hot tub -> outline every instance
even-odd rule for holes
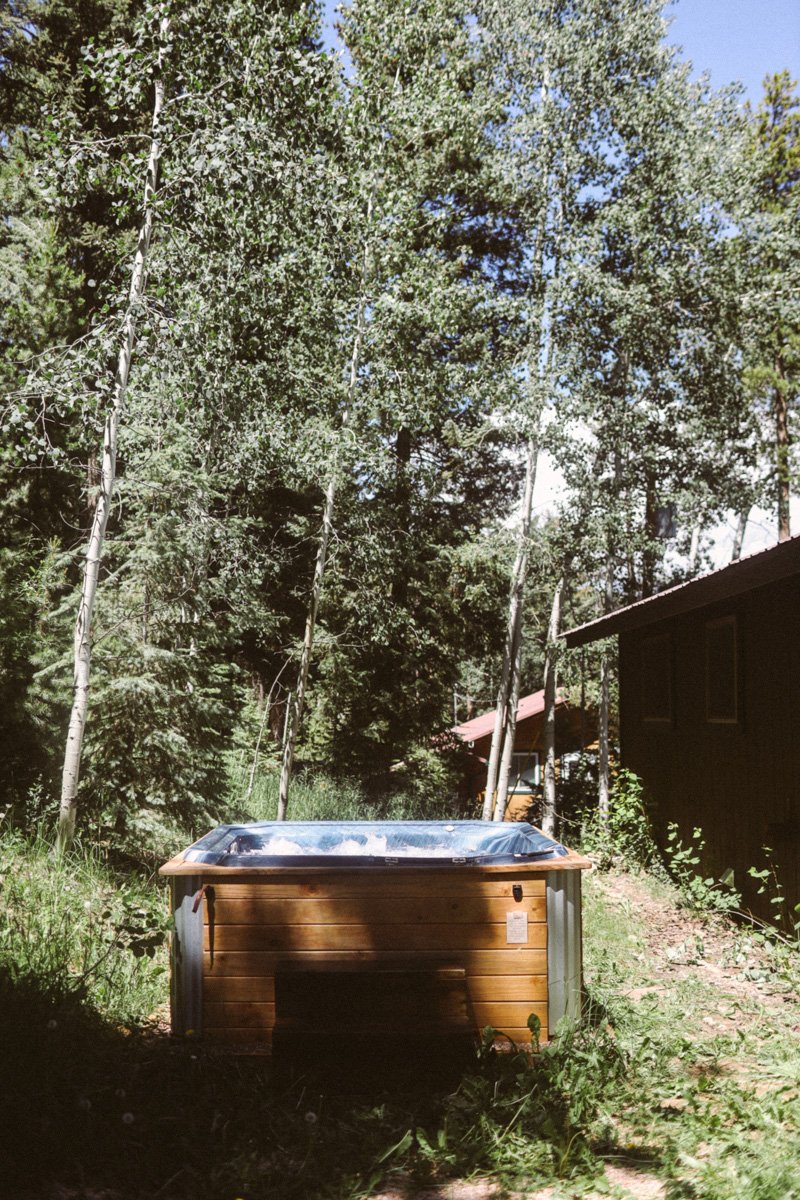
[[[302,1028],[303,1037],[336,1026],[371,1027],[376,1033],[424,1028],[428,1035],[457,1030],[472,1035],[491,1025],[521,1045],[530,1045],[529,1016],[537,1015],[544,1040],[562,1017],[579,1015],[581,999],[581,871],[591,864],[527,824],[473,821],[427,822],[287,822],[220,826],[160,868],[171,880],[174,927],[172,950],[172,1023],[174,1033],[268,1050],[283,1030]]]

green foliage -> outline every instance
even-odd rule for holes
[[[297,775],[292,787],[292,820],[406,820],[451,818],[457,814],[457,807],[452,792],[442,789],[425,792],[419,783],[412,789],[397,781],[392,789],[371,790],[362,783],[308,768]],[[229,805],[228,814],[237,813],[242,820],[274,820],[278,802],[279,780],[278,768],[260,770],[256,775],[252,791],[248,796],[249,772],[239,766],[231,769],[228,784]]]
[[[77,850],[67,858],[55,860],[51,844],[40,837],[29,841],[17,832],[8,829],[0,835],[0,972],[6,999],[36,991],[39,1012],[56,1027],[61,1009],[67,1012],[84,1003],[106,1018],[131,1023],[141,1023],[162,999],[166,980],[165,956],[167,924],[163,906],[149,886],[133,876],[116,877],[95,852]]]
[[[581,843],[584,850],[597,857],[599,866],[604,870],[616,864],[628,869],[648,869],[658,860],[658,851],[654,840],[644,785],[636,774],[626,769],[620,769],[614,779],[609,798],[609,810],[605,821],[598,811],[596,801],[585,811],[581,825]]]
[[[678,826],[674,823],[669,823],[664,854],[668,872],[675,883],[684,906],[700,913],[729,913],[740,906],[742,899],[727,880],[717,881],[710,877],[705,877],[696,869],[701,865],[705,842],[701,830],[694,827],[688,845],[682,840]]]
[[[796,949],[800,949],[800,903],[790,908],[778,870],[773,858],[772,850],[765,846],[763,850],[768,865],[760,869],[754,866],[749,867],[748,875],[758,882],[758,894],[767,896],[771,909],[773,925]],[[769,927],[764,931],[769,935]]]
[[[763,98],[754,112],[747,106],[748,126],[736,213],[740,235],[732,241],[731,252],[742,283],[739,321],[744,383],[758,423],[762,481],[770,504],[777,508],[780,527],[785,533],[789,525],[789,498],[797,478],[797,464],[792,449],[791,427],[796,418],[800,367],[800,310],[798,306],[798,216],[800,200],[800,108],[796,82],[787,71],[765,77]]]
[[[694,84],[663,40],[661,4],[557,2],[545,13],[517,1],[468,9],[458,0],[358,2],[340,18],[353,69],[320,50],[321,6],[184,0],[172,6],[156,225],[119,448],[119,480],[95,615],[94,669],[81,802],[96,836],[150,837],[179,823],[192,831],[218,813],[225,786],[220,767],[250,720],[251,695],[265,710],[263,754],[274,755],[306,615],[324,487],[336,471],[338,500],[300,758],[362,779],[368,793],[451,794],[452,773],[429,739],[453,721],[453,691],[481,707],[493,699],[520,449],[547,410],[542,442],[565,475],[569,498],[558,518],[533,536],[523,690],[538,684],[551,582],[567,568],[573,615],[654,588],[665,573],[659,514],[677,513],[687,528],[753,496],[743,463],[756,451],[742,379],[764,399],[776,383],[793,404],[795,301],[796,104],[790,79],[776,76],[758,113],[744,122],[735,100]],[[5,748],[0,783],[21,821],[32,781],[54,790],[71,684],[69,649],[84,538],[94,510],[100,436],[109,401],[138,222],[160,6],[147,0],[18,0],[0,24],[0,380],[8,397],[1,414],[0,735]],[[611,852],[646,861],[648,847],[636,838]],[[348,380],[359,315],[363,321],[353,389]],[[789,349],[775,366],[776,337]]]

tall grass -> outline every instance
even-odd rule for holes
[[[73,1002],[86,1002],[103,1018],[128,1024],[140,1023],[164,1000],[167,971],[166,952],[167,914],[165,897],[137,875],[115,876],[96,851],[80,849],[58,859],[49,843],[39,835],[29,840],[11,829],[0,837],[0,977],[7,995],[11,990],[36,992],[43,1006],[55,1007]]]
[[[337,779],[323,772],[306,771],[293,778],[287,819],[297,821],[450,819],[460,815],[456,798],[446,789],[433,789],[428,793],[398,788],[375,795],[356,782]],[[235,767],[231,772],[229,793],[230,799],[229,814],[223,820],[274,820],[277,812],[279,785],[279,769],[263,768],[256,776],[249,795],[249,772]]]

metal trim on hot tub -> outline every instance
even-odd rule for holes
[[[575,1021],[581,1016],[582,1000],[582,944],[581,871],[555,871],[549,873],[546,880],[547,923],[548,1011],[548,1028],[552,1036],[560,1020],[566,1017]]]
[[[173,1032],[180,1036],[200,1036],[202,1032],[203,930],[204,926],[203,883],[200,875],[175,876],[172,881],[173,895],[172,901],[174,921],[171,988]]]

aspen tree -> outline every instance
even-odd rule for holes
[[[771,507],[776,511],[778,539],[783,542],[791,536],[790,499],[796,473],[791,428],[800,394],[800,287],[798,216],[800,212],[800,96],[788,70],[765,77],[763,98],[753,113],[748,110],[747,181],[739,211],[740,235],[737,240],[742,272],[742,309],[745,379],[748,393],[762,415],[768,452]]]
[[[57,842],[59,853],[69,848],[74,836],[82,741],[88,713],[92,649],[92,623],[107,526],[115,487],[118,433],[125,402],[136,334],[137,322],[145,292],[148,258],[153,230],[160,150],[160,121],[164,98],[164,60],[170,27],[169,17],[162,15],[159,22],[159,48],[156,60],[150,142],[145,174],[142,222],[139,231],[122,331],[122,342],[118,354],[111,405],[107,414],[104,430],[100,485],[84,561],[83,576],[74,636],[74,695],[64,756]]]
[[[608,71],[607,62],[587,51],[587,35],[595,23],[592,3],[575,6],[554,0],[536,15],[523,5],[488,6],[485,17],[489,36],[497,50],[499,78],[505,78],[511,99],[506,126],[499,135],[509,154],[509,171],[518,192],[519,221],[530,251],[524,303],[527,338],[524,366],[526,394],[521,406],[529,435],[517,553],[511,578],[508,621],[484,800],[483,819],[503,820],[516,724],[516,706],[521,685],[522,620],[536,463],[545,413],[556,405],[557,349],[555,331],[560,315],[560,265],[570,255],[574,222],[579,211],[581,182],[590,176],[598,156],[596,111]]]

